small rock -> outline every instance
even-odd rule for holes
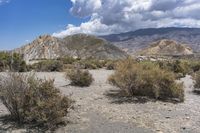
[[[185,128],[187,127],[182,127],[183,130],[187,129]]]
[[[172,118],[169,116],[164,117],[167,119],[168,119]]]
[[[191,117],[186,117],[187,120],[191,119],[189,118]]]
[[[81,117],[79,116],[77,116],[77,119],[81,119]]]
[[[110,120],[114,117],[109,117],[109,121]]]
[[[134,116],[131,118],[136,119]]]

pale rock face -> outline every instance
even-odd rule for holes
[[[59,43],[57,39],[52,37],[48,35],[44,35],[46,36],[41,36],[37,39],[35,40],[31,43],[15,50],[13,51],[23,54],[25,60],[28,61],[34,60],[47,59],[55,59],[59,57]]]
[[[102,59],[117,59],[124,58],[128,55],[127,54],[115,46],[102,39],[96,37],[83,34],[79,34],[75,35],[69,36],[63,39],[56,38],[49,35],[40,36],[40,37],[33,41],[33,42],[15,50],[13,51],[18,53],[23,54],[24,60],[28,63],[34,61],[46,59],[56,59],[60,57],[69,56],[77,58],[87,58],[92,57]]]

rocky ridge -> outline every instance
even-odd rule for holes
[[[152,28],[142,29],[134,31],[118,34],[114,34],[110,35],[102,36],[101,37],[113,43],[114,45],[119,47],[130,54],[133,55],[139,50],[143,49],[149,46],[149,44],[154,43],[152,42],[158,41],[163,39],[167,39],[176,41],[181,43],[186,44],[193,49],[195,53],[199,53],[200,51],[200,28],[182,28],[172,27],[168,27],[166,28]]]
[[[124,58],[128,55],[117,47],[108,42],[103,39],[97,38],[98,37],[82,34],[75,34],[77,35],[66,36],[68,37],[62,39],[54,37],[47,35],[41,36],[36,39],[32,42],[20,48],[15,49],[12,51],[19,53],[23,55],[25,61],[28,62],[37,60],[50,59],[56,59],[61,57],[70,56],[76,58],[88,58],[109,59],[117,59]]]
[[[139,52],[138,53],[138,54],[145,55],[156,55],[173,56],[180,56],[191,55],[193,54],[193,50],[189,47],[188,48],[187,44],[182,44],[172,40],[162,39],[164,40],[157,41],[150,44],[149,47],[148,47],[144,49]]]

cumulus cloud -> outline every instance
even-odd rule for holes
[[[57,37],[64,37],[67,35],[79,33],[83,33],[100,35],[130,31],[142,28],[157,27],[170,27],[174,26],[189,27],[200,27],[200,0],[71,0],[73,5],[70,11],[74,16],[82,18],[86,17],[90,17],[90,20],[79,25],[80,26],[75,26],[71,24],[68,25],[65,30],[60,32],[52,34]]]

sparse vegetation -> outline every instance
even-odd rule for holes
[[[195,73],[193,77],[194,77],[194,91],[200,93],[200,71],[199,71]]]
[[[40,126],[48,127],[49,128],[53,128],[58,124],[62,122],[63,122],[63,117],[67,115],[70,107],[71,107],[71,101],[68,97],[64,96],[62,96],[59,90],[54,85],[54,81],[52,80],[42,80],[36,79],[34,75],[24,75],[17,73],[9,73],[8,75],[0,77],[0,98],[3,103],[7,108],[10,113],[11,117],[19,123],[22,124],[32,124]]]
[[[17,72],[23,72],[27,71],[27,67],[26,62],[25,62],[20,54],[15,53],[11,54],[13,53],[4,52],[0,52],[0,71],[4,71],[7,70]]]
[[[114,70],[116,66],[116,62],[118,61],[107,61],[107,63],[105,65],[107,70]]]
[[[191,73],[191,69],[188,61],[184,60],[170,60],[172,61],[168,60],[170,61],[159,61],[158,64],[161,69],[172,71],[174,73],[175,73],[176,78],[178,79],[184,77],[186,76],[184,75]]]
[[[130,58],[117,63],[116,72],[108,79],[111,84],[118,87],[123,91],[129,96],[147,96],[152,98],[164,100],[169,99],[178,99],[179,101],[183,101],[184,99],[184,92],[182,83],[176,83],[175,79],[175,75],[172,72],[165,70],[160,69],[159,66],[151,64],[151,65],[137,63]]]
[[[102,60],[94,59],[82,59],[84,60],[79,60],[81,61],[77,62],[82,69],[97,69],[105,67],[106,61]]]
[[[190,60],[189,63],[190,67],[193,72],[196,72],[200,70],[200,61]]]
[[[72,57],[66,56],[66,57],[58,59],[59,60],[63,62],[63,64],[72,64],[80,59],[76,59]]]
[[[67,57],[63,58],[60,58],[56,60],[44,60],[29,66],[31,70],[40,71],[38,72],[43,71],[48,72],[57,71],[59,72],[65,70],[74,68],[87,69],[97,69],[104,68],[108,67],[108,62],[112,63],[115,61],[109,60],[102,60],[91,58],[86,59],[82,59],[78,58],[79,59],[75,59],[72,57]],[[1,63],[0,65],[1,67]],[[109,67],[111,67],[110,65]]]
[[[91,74],[90,74],[88,70],[72,69],[70,71],[69,69],[66,73],[66,78],[71,80],[71,84],[76,86],[85,87],[90,86],[93,81],[93,78]]]
[[[43,60],[45,61],[41,61],[31,66],[31,70],[32,69],[36,71],[41,72],[45,71],[46,72],[51,72],[55,71],[59,72],[63,70],[63,62],[58,60]]]

